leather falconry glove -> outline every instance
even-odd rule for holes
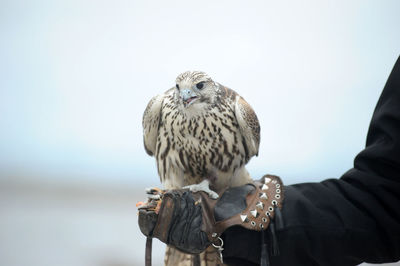
[[[266,175],[259,180],[239,187],[234,187],[223,190],[219,195],[219,199],[211,199],[205,192],[192,192],[186,189],[163,191],[151,190],[147,192],[151,194],[149,201],[139,207],[139,226],[142,233],[150,239],[154,237],[184,252],[192,254],[198,254],[205,250],[211,244],[219,250],[222,259],[223,242],[220,236],[228,227],[239,225],[251,230],[262,231],[274,226],[274,218],[280,219],[280,211],[283,199],[283,184],[279,177],[272,175]],[[261,265],[266,265],[265,261],[267,254],[261,254]],[[149,254],[145,254],[147,259]]]

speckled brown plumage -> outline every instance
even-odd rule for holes
[[[154,97],[149,103],[144,113],[143,119],[144,137],[144,145],[148,154],[156,157],[158,171],[162,182],[168,188],[176,188],[190,184],[198,183],[205,178],[209,178],[213,187],[217,190],[226,186],[237,185],[248,181],[248,174],[244,170],[244,166],[252,156],[257,155],[260,139],[260,128],[256,114],[248,103],[234,91],[214,82],[202,73],[185,72],[177,78],[178,83],[193,77],[191,81],[195,83],[203,79],[210,83],[211,90],[192,106],[185,108],[180,105],[177,95],[179,89],[171,89],[161,95]],[[242,176],[234,176],[238,173]]]

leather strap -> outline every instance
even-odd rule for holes
[[[145,265],[147,266],[151,266],[152,262],[152,239],[151,237],[147,237],[146,241],[145,258]]]

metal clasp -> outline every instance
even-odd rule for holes
[[[223,257],[222,252],[224,249],[223,247],[224,243],[222,239],[223,238],[218,237],[218,239],[219,239],[221,243],[220,245],[216,245],[213,243],[212,242],[213,247],[217,249],[220,256],[221,263],[223,263]]]

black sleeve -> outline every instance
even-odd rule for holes
[[[277,230],[277,236],[280,252],[279,256],[270,256],[271,265],[295,266],[330,265],[340,266],[351,265],[357,265],[363,262],[376,263],[394,262],[400,260],[400,57],[396,63],[381,95],[373,115],[367,137],[366,148],[357,155],[354,161],[354,167],[347,172],[339,179],[331,179],[318,183],[305,183],[286,186],[284,205],[282,212],[283,226]],[[260,234],[252,231],[247,231],[239,227],[228,229],[224,234],[225,244],[224,258],[234,265],[253,265],[259,263],[260,253]]]

